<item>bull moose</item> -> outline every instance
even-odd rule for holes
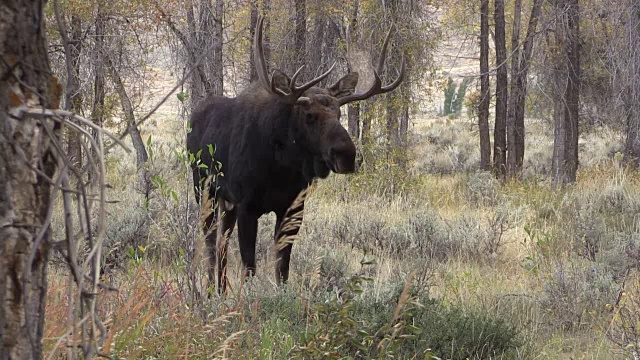
[[[302,85],[295,84],[302,67],[290,78],[280,70],[274,70],[269,79],[263,51],[263,17],[258,20],[254,38],[253,53],[258,79],[236,97],[211,96],[201,102],[191,116],[191,130],[187,136],[187,150],[193,154],[201,153],[200,164],[192,163],[194,187],[197,201],[210,200],[218,206],[205,218],[203,226],[206,236],[206,249],[210,260],[209,281],[213,286],[216,263],[219,292],[226,289],[226,264],[227,240],[237,221],[240,253],[246,276],[254,275],[256,268],[255,250],[258,220],[265,213],[276,212],[276,240],[287,211],[296,199],[296,212],[300,217],[297,225],[286,227],[280,235],[295,236],[298,231],[304,205],[304,194],[314,179],[327,177],[330,173],[346,174],[355,172],[356,149],[352,140],[340,122],[340,106],[394,90],[402,82],[404,71],[404,56],[401,62],[399,77],[384,87],[379,75],[383,69],[391,30],[386,36],[377,69],[372,69],[369,88],[357,94],[358,72],[350,72],[328,88],[314,86],[329,75],[335,65],[319,76]],[[276,278],[278,283],[288,281],[291,246],[290,242],[277,247]],[[209,182],[204,181],[214,161],[222,164],[222,175]],[[210,148],[216,148],[212,157]],[[209,199],[200,199],[204,193]]]

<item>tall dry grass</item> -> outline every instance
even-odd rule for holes
[[[157,188],[148,203],[130,185],[135,177],[133,161],[117,153],[107,159],[111,189],[105,262],[113,264],[102,277],[120,291],[100,293],[98,310],[106,321],[108,341],[102,352],[115,358],[234,358],[383,358],[392,354],[400,358],[422,358],[427,354],[447,358],[570,358],[611,359],[637,355],[637,288],[640,247],[640,176],[622,168],[615,156],[618,135],[606,129],[581,139],[581,165],[577,185],[553,191],[548,178],[551,138],[546,124],[535,122],[528,129],[525,180],[501,185],[488,174],[477,171],[477,131],[465,120],[421,120],[416,124],[410,155],[411,166],[405,177],[390,179],[391,173],[364,173],[348,177],[334,175],[313,187],[306,203],[304,224],[293,246],[290,283],[277,288],[273,274],[273,216],[262,217],[259,226],[257,277],[243,283],[236,234],[230,239],[228,272],[232,290],[223,298],[206,288],[206,260],[202,255],[202,238],[186,165],[180,160],[181,136],[184,130],[179,123],[160,118],[166,129],[161,136],[152,135],[155,157],[149,170],[158,176]],[[52,266],[46,322],[46,347],[51,353],[65,331],[66,281],[62,269]],[[386,191],[385,184],[393,184],[394,191]]]

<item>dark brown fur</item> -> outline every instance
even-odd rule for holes
[[[221,234],[230,234],[237,220],[241,259],[248,275],[254,274],[256,266],[255,251],[258,217],[273,211],[277,216],[276,233],[286,211],[300,192],[308,187],[315,178],[326,178],[331,171],[339,173],[349,173],[354,171],[356,149],[351,139],[340,123],[339,97],[353,93],[357,80],[357,73],[346,76],[328,89],[313,87],[303,94],[309,101],[292,104],[254,84],[242,94],[234,98],[215,96],[203,101],[191,117],[192,130],[187,137],[187,149],[196,155],[201,149],[201,161],[213,169],[213,162],[208,150],[209,143],[215,147],[214,160],[222,163],[222,174],[210,185],[209,194],[216,197],[219,208],[218,214],[212,212],[204,226],[206,231],[213,225],[223,212],[217,232]],[[218,283],[221,289],[225,290],[226,243],[215,231],[207,235],[206,242],[211,265],[209,281],[213,281],[214,268],[218,257]],[[288,280],[291,243],[278,251],[276,275],[278,281]],[[193,174],[196,197],[199,202],[201,179],[207,176],[207,170],[193,164]],[[216,237],[222,240],[216,252]]]

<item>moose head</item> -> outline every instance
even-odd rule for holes
[[[379,74],[383,71],[391,30],[387,33],[380,56],[377,68],[369,72],[373,78],[368,80],[369,88],[357,94],[356,89],[360,77],[358,72],[352,72],[339,79],[336,83],[326,88],[315,87],[335,69],[335,63],[324,73],[302,85],[296,85],[297,79],[304,67],[300,67],[291,77],[279,70],[274,70],[269,78],[264,56],[263,41],[263,26],[264,18],[260,17],[258,21],[254,39],[253,54],[259,85],[269,93],[276,96],[282,101],[294,105],[294,120],[292,136],[288,143],[304,149],[313,154],[313,164],[307,164],[305,172],[311,177],[325,178],[331,171],[342,174],[355,172],[355,163],[356,149],[348,133],[340,123],[340,107],[351,102],[362,100],[394,90],[402,81],[404,74],[404,58],[402,58],[399,76],[391,84],[383,86]]]

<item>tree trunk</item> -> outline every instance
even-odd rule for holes
[[[567,79],[557,76],[553,79],[554,123],[554,141],[552,163],[552,174],[554,186],[563,186],[566,182],[566,168],[565,164],[566,152],[565,146],[566,138],[566,132],[564,116],[564,108],[563,91]],[[559,76],[562,71],[556,71]]]
[[[387,153],[392,154],[394,150],[398,147],[399,143],[398,124],[398,109],[395,104],[399,101],[393,92],[385,95],[386,101],[386,126],[385,131],[387,146]],[[388,156],[390,160],[392,156]]]
[[[319,71],[318,75],[328,68],[336,59],[342,56],[342,54],[338,49],[338,42],[340,38],[340,28],[336,22],[330,18],[328,18],[326,29],[325,31],[321,63],[327,66]],[[330,83],[337,80],[337,76],[339,72],[333,72],[323,81],[326,83]]]
[[[64,108],[75,113],[82,114],[82,108],[83,98],[80,89],[80,58],[82,42],[82,24],[80,19],[77,15],[72,15],[71,20],[71,32],[68,36],[68,43],[64,45],[67,75],[67,84],[65,94]],[[69,132],[66,136],[70,160],[71,164],[77,167],[82,161],[82,149],[79,136],[73,132]],[[61,35],[64,30],[66,36],[66,29],[60,28]]]
[[[296,70],[306,64],[306,15],[306,0],[295,0],[295,11],[296,15],[295,20],[295,33],[294,52],[295,66]],[[301,80],[305,81],[309,78],[305,74],[301,74]]]
[[[250,66],[249,73],[249,82],[253,82],[258,79],[253,54],[253,41],[255,34],[257,24],[258,16],[258,4],[257,0],[252,0],[250,3],[251,8],[250,11],[250,29],[249,27],[250,37],[249,42],[252,46],[249,51],[249,62]]]
[[[516,176],[518,172],[516,166],[516,127],[515,129],[517,102],[519,90],[517,80],[519,76],[520,54],[519,48],[520,42],[520,27],[522,7],[522,0],[515,0],[514,5],[514,15],[512,32],[511,51],[511,74],[510,95],[508,99],[507,114],[507,118],[506,122],[507,126],[507,174],[511,177]]]
[[[494,160],[493,158],[494,171],[499,178],[504,178],[506,174],[506,122],[508,99],[508,84],[507,61],[505,29],[504,0],[495,0],[494,20],[495,22],[495,37],[494,39],[496,51],[497,72],[496,87],[496,105],[495,116],[494,139]]]
[[[214,95],[223,95],[224,91],[223,44],[223,29],[224,7],[224,0],[215,0],[215,14],[213,32],[214,43],[213,46],[212,71],[213,87],[212,91]]]
[[[45,221],[50,202],[50,186],[45,177],[53,177],[55,169],[55,159],[49,151],[49,140],[42,126],[52,127],[56,133],[59,126],[27,117],[9,116],[10,112],[15,114],[16,106],[25,105],[58,108],[61,90],[49,67],[43,9],[45,4],[43,0],[36,1],[15,0],[0,2],[0,52],[4,60],[0,64],[0,155],[0,359],[42,359],[42,341],[44,326],[44,313],[47,288],[47,267],[50,243],[50,228]],[[33,93],[28,89],[35,89],[39,94]]]
[[[521,60],[518,73],[517,84],[518,91],[516,100],[515,121],[515,150],[516,170],[519,174],[523,167],[525,148],[525,126],[524,121],[528,79],[528,73],[529,65],[533,52],[534,41],[541,12],[543,0],[534,0],[529,21],[527,32],[523,45]]]
[[[509,100],[507,122],[508,133],[507,158],[507,166],[508,174],[515,177],[519,176],[521,172],[524,158],[525,138],[524,112],[527,92],[527,79],[529,62],[532,56],[535,35],[542,2],[542,0],[535,0],[531,12],[527,33],[521,47],[521,51],[517,50],[521,43],[519,43],[521,0],[516,0],[513,31],[512,48],[511,89]]]
[[[103,13],[103,5],[98,1],[98,8],[95,23],[95,31],[94,66],[94,98],[92,108],[92,113],[93,121],[97,126],[102,126],[104,121],[105,99],[106,94],[105,91],[104,56],[104,36],[106,19]],[[90,180],[93,176],[90,167],[88,176]],[[98,133],[94,131],[93,134],[94,138],[98,136]],[[91,154],[91,156],[95,156],[95,154]]]
[[[362,125],[361,132],[361,136],[360,140],[362,145],[368,145],[371,141],[371,125],[372,119],[371,108],[369,104],[369,100],[364,100],[358,105],[362,108],[361,111]]]
[[[264,47],[263,45],[265,63],[269,64],[271,59],[270,28],[271,3],[271,0],[263,0],[262,3],[263,6],[262,13],[265,18],[264,23],[263,37],[264,41]]]
[[[557,84],[554,90],[555,98],[554,116],[555,120],[554,148],[552,169],[554,186],[562,186],[576,181],[576,175],[578,164],[578,136],[579,108],[580,64],[579,43],[580,39],[579,30],[579,13],[578,0],[559,0],[556,4],[556,9],[561,15],[561,21],[557,21],[556,35],[558,44],[562,44],[561,48],[563,52],[564,65],[559,65],[560,73],[555,76]]]
[[[398,139],[401,147],[406,151],[408,144],[408,132],[410,120],[409,101],[410,103],[410,92],[408,91],[408,87],[404,86],[398,89],[402,98],[402,105],[400,111],[399,120],[398,135]],[[405,80],[409,83],[408,75],[406,75]]]
[[[120,75],[113,65],[113,63],[109,56],[105,56],[105,61],[109,69],[116,91],[118,95],[127,125],[127,129],[131,137],[132,143],[136,153],[136,158],[137,170],[141,171],[144,165],[148,160],[148,156],[143,139],[136,125],[136,120],[132,104]]]
[[[327,23],[326,17],[321,14],[316,14],[313,20],[313,31],[310,40],[306,66],[309,72],[310,76],[315,76],[321,74],[323,69],[323,54],[326,50],[325,43]],[[317,85],[322,87],[326,81],[324,80]]]
[[[188,57],[189,67],[192,68],[197,64],[199,53],[193,44],[197,44],[198,40],[198,26],[196,22],[194,10],[194,4],[192,0],[187,0],[186,5],[187,24],[189,32],[188,38],[181,33],[176,27],[171,25],[173,23],[169,20],[170,26],[175,34],[180,38]],[[199,103],[204,97],[206,84],[208,81],[204,72],[202,64],[198,65],[198,71],[193,72],[189,80],[189,87],[191,94],[190,99],[191,111],[195,110]]]
[[[360,107],[358,103],[353,103],[348,105],[348,132],[352,139],[357,142],[359,138],[360,130]]]
[[[99,126],[103,126],[105,98],[105,93],[104,54],[104,43],[105,21],[102,7],[99,4],[95,26],[95,55],[94,64],[95,68],[94,73],[94,100],[92,112],[94,122]]]
[[[253,41],[257,24],[258,14],[261,13],[264,18],[263,25],[263,45],[264,57],[266,64],[269,64],[270,58],[269,29],[270,25],[268,14],[270,6],[270,1],[266,0],[262,0],[262,10],[260,13],[257,0],[252,0],[250,19],[250,42],[251,46],[249,53],[250,72],[249,81],[253,82],[257,80],[257,72],[254,61],[253,54]]]
[[[568,0],[567,20],[568,28],[568,50],[567,54],[568,76],[567,86],[565,94],[566,107],[565,111],[566,131],[566,156],[565,161],[567,168],[567,181],[571,183],[575,182],[578,165],[579,111],[580,87],[581,76],[580,67],[580,46],[579,17],[579,5],[578,0]]]
[[[626,107],[628,112],[627,127],[627,136],[625,150],[625,163],[637,169],[640,168],[640,2],[636,1],[632,1],[632,6],[630,14],[630,18],[627,22],[627,37],[629,40],[629,57],[630,62],[628,68],[629,73],[628,78],[630,83],[628,92],[626,96]]]
[[[489,63],[489,0],[481,0],[481,24],[480,47],[481,99],[478,111],[478,118],[480,141],[481,169],[487,171],[491,169],[491,146],[489,124],[489,115],[490,99],[491,95],[490,90]]]
[[[357,142],[359,138],[360,134],[360,106],[358,102],[348,104],[348,132],[352,139]],[[357,21],[358,13],[358,7],[359,1],[353,1],[353,11],[349,26],[350,26],[350,41],[357,42],[358,40],[358,25]]]

